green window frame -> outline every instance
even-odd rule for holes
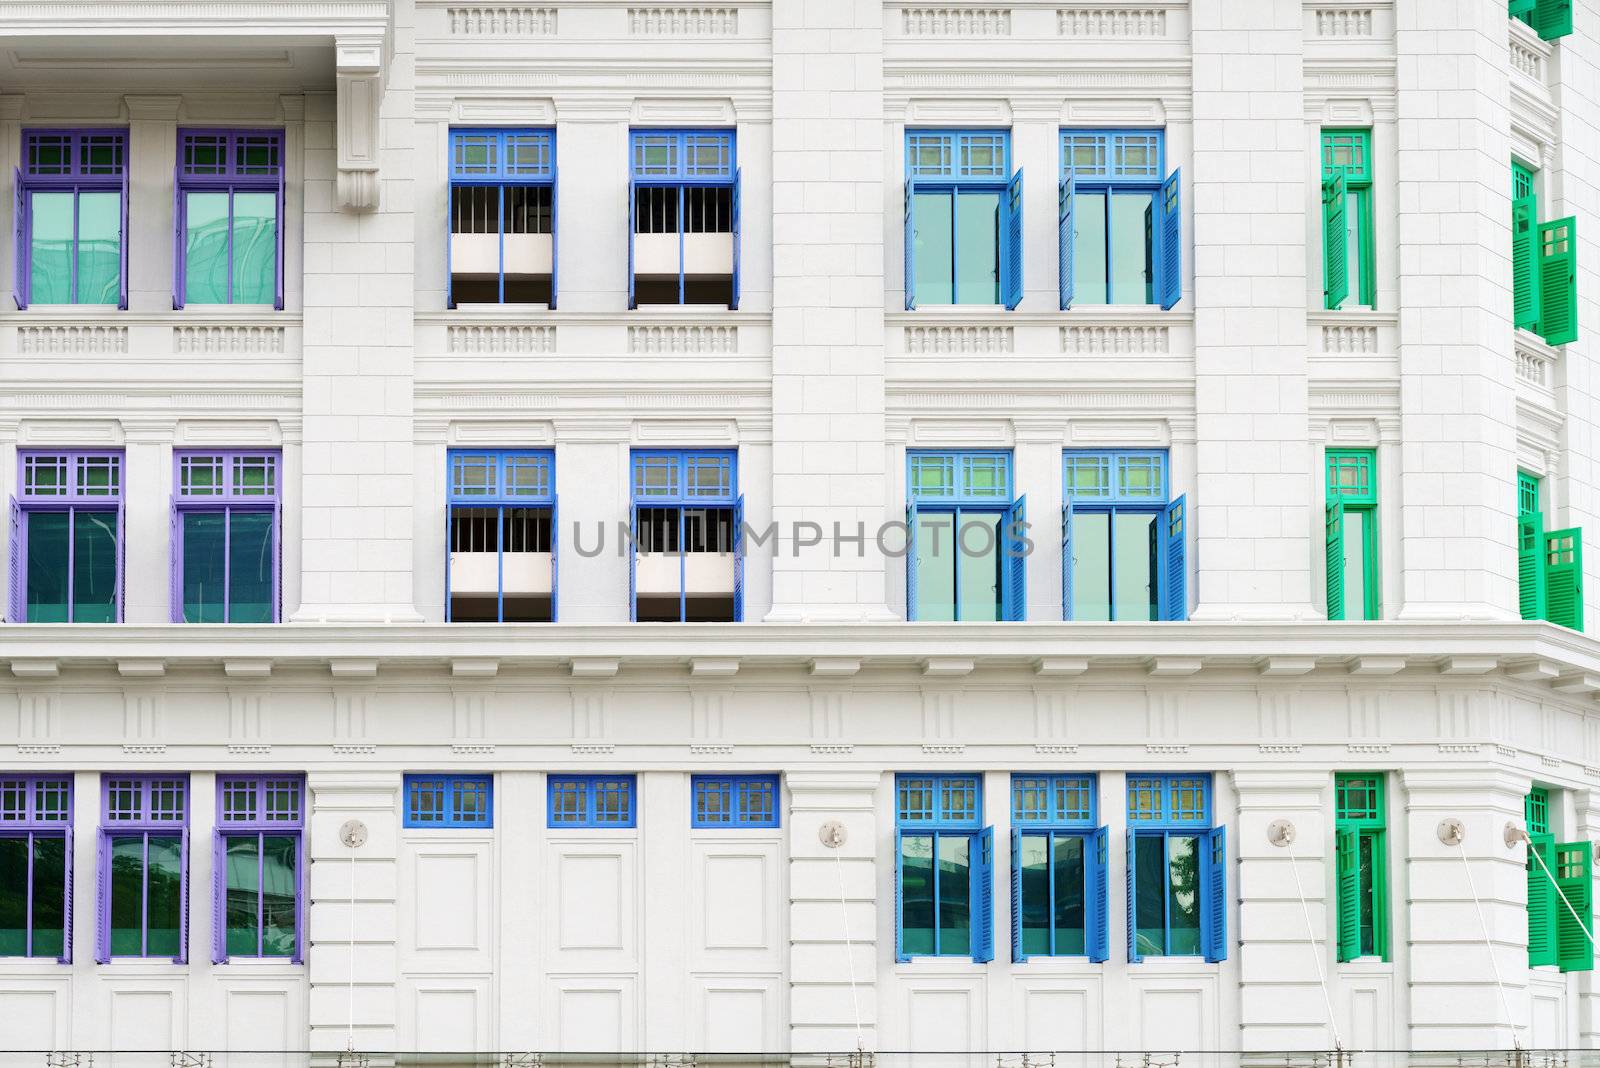
[[[1371,131],[1367,129],[1324,129],[1321,134],[1321,164],[1324,265],[1324,307],[1329,310],[1351,307],[1375,308],[1375,242],[1372,200],[1373,196]]]
[[[1577,341],[1578,333],[1576,266],[1577,250],[1575,217],[1571,216],[1540,223],[1536,170],[1523,162],[1512,159],[1512,251],[1513,315],[1515,327],[1537,333],[1552,347]]]
[[[1519,469],[1517,479],[1517,533],[1518,610],[1522,619],[1548,621],[1582,632],[1584,620],[1582,529],[1578,527],[1546,530],[1544,524],[1542,479]]]
[[[1329,620],[1357,619],[1372,620],[1382,619],[1378,522],[1377,449],[1328,449],[1325,455],[1326,471],[1325,537],[1327,614]],[[1359,586],[1352,592],[1352,578],[1359,578]],[[1359,574],[1351,567],[1358,564]]]
[[[1335,822],[1337,909],[1337,961],[1346,962],[1364,958],[1390,959],[1388,911],[1389,899],[1387,863],[1385,774],[1381,772],[1338,773],[1335,778]]]
[[[1588,841],[1557,843],[1552,828],[1553,792],[1549,787],[1533,786],[1524,798],[1525,822],[1529,838],[1526,865],[1529,967],[1554,966],[1563,971],[1593,971],[1595,951],[1584,928],[1594,931],[1593,845]]]

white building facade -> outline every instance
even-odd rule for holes
[[[1600,7],[1594,0],[999,0],[965,3],[354,0],[44,0],[0,4],[0,210],[17,239],[0,257],[0,495],[10,496],[0,670],[0,1051],[31,1065],[47,1050],[256,1052],[241,1064],[301,1064],[314,1053],[772,1053],[1064,1051],[1570,1050],[1600,1046],[1600,984],[1593,970],[1593,841],[1600,836],[1600,659],[1583,537],[1600,528],[1597,259],[1583,243],[1600,229]]]

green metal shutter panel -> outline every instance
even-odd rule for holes
[[[1576,234],[1575,217],[1566,217],[1538,225],[1539,331],[1549,345],[1561,345],[1576,341],[1578,334],[1576,279]]]
[[[1530,330],[1538,330],[1540,309],[1539,280],[1539,228],[1537,222],[1537,197],[1529,196],[1514,200],[1512,215],[1513,255],[1514,320],[1517,327]]]
[[[1532,16],[1532,25],[1541,38],[1547,41],[1570,35],[1573,31],[1573,9],[1572,0],[1536,0]]]
[[[1530,835],[1527,865],[1528,967],[1557,964],[1557,936],[1555,908],[1558,904],[1553,885],[1543,869],[1555,870],[1555,848],[1553,836],[1542,834]],[[1544,861],[1544,867],[1532,856],[1536,851]]]
[[[1556,883],[1566,898],[1565,903],[1556,897],[1556,943],[1557,963],[1562,971],[1592,971],[1594,967],[1594,948],[1589,936],[1593,931],[1593,846],[1587,841],[1559,844],[1554,847]]]
[[[1581,528],[1566,528],[1548,532],[1544,536],[1544,552],[1543,565],[1545,588],[1546,620],[1579,631],[1583,631],[1583,613]]]
[[[1348,259],[1346,211],[1346,191],[1344,173],[1340,171],[1322,183],[1324,246],[1324,291],[1325,309],[1337,310],[1348,297]]]
[[[1344,593],[1343,516],[1344,509],[1342,500],[1335,498],[1327,503],[1325,511],[1325,545],[1327,580],[1327,618],[1332,621],[1345,619]]]
[[[1525,620],[1545,619],[1546,607],[1543,518],[1539,512],[1519,516],[1517,528],[1517,557],[1519,584],[1519,607],[1521,618]]]
[[[1337,944],[1337,961],[1344,962],[1353,960],[1361,955],[1360,920],[1360,886],[1359,831],[1347,828],[1337,828],[1336,833]]]

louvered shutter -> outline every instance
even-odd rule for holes
[[[1594,930],[1593,881],[1593,846],[1588,840],[1555,845],[1557,886],[1565,898],[1564,902],[1558,899],[1556,920],[1557,962],[1562,971],[1592,971],[1594,967],[1594,949],[1590,938]]]
[[[635,235],[637,227],[637,184],[635,179],[630,175],[628,190],[628,287],[628,308],[637,309],[635,263]]]
[[[1187,620],[1186,507],[1186,495],[1180,495],[1177,499],[1169,503],[1158,518],[1156,529],[1161,532],[1164,540],[1160,574],[1154,577],[1160,585],[1158,600],[1160,610],[1159,619],[1169,621]]]
[[[993,884],[993,827],[985,827],[975,837],[973,859],[969,869],[973,884],[971,896],[973,914],[972,919],[972,960],[977,963],[988,963],[994,960]]]
[[[129,256],[129,185],[128,168],[125,161],[122,173],[120,188],[120,212],[118,237],[119,249],[119,309],[127,311],[129,304],[129,276],[128,272]],[[278,219],[281,235],[283,215],[280,195]]]
[[[896,936],[896,962],[906,962],[911,959],[904,946],[903,876],[904,872],[904,857],[901,831],[897,829],[895,833],[894,846],[894,920]]]
[[[1069,500],[1062,510],[1061,578],[1063,619],[1069,621],[1073,618],[1072,603],[1073,577],[1072,570],[1073,559],[1072,538],[1073,503]]]
[[[907,551],[905,555],[906,575],[906,617],[908,621],[916,621],[918,613],[918,525],[919,519],[917,503],[913,500],[907,503]]]
[[[1087,929],[1085,933],[1085,948],[1090,960],[1098,964],[1109,959],[1108,859],[1109,839],[1108,827],[1101,826],[1096,829],[1087,845],[1085,871],[1086,886],[1085,891]]]
[[[730,309],[738,310],[740,304],[741,286],[741,205],[742,167],[735,171],[734,184],[732,188],[732,287]]]
[[[1002,543],[1005,549],[1003,591],[1000,618],[1007,621],[1022,621],[1026,619],[1027,592],[1026,587],[1026,572],[1027,552],[1030,545],[1026,535],[1026,500],[1024,495],[1012,503],[1006,514]]]
[[[1539,286],[1539,331],[1549,345],[1561,345],[1576,341],[1578,334],[1576,279],[1576,232],[1575,217],[1567,217],[1538,225],[1539,255],[1538,264]]]
[[[640,509],[636,504],[632,509],[632,537],[629,549],[629,589],[630,621],[638,621],[637,587],[637,575],[638,555],[640,550],[639,539],[641,534],[640,521]]]
[[[744,622],[744,617],[746,590],[745,583],[745,545],[743,536],[744,516],[744,496],[741,494],[736,501],[733,513],[732,548],[734,559],[733,619],[737,622]]]
[[[1353,960],[1361,955],[1360,920],[1360,885],[1359,832],[1349,828],[1336,828],[1336,877],[1337,961],[1344,962]]]
[[[96,904],[95,961],[104,965],[110,961],[110,836],[102,830],[97,836],[96,887]]]
[[[126,576],[126,532],[125,507],[119,502],[116,511],[116,538],[117,584],[116,588],[114,621],[123,622],[126,602],[125,596]]]
[[[189,955],[190,909],[190,831],[186,826],[181,833],[181,859],[180,884],[181,890],[179,944],[179,952],[174,963],[187,964]]]
[[[1328,309],[1338,309],[1349,296],[1346,203],[1345,173],[1341,170],[1322,182],[1322,212],[1324,247],[1324,306]]]
[[[26,193],[19,167],[14,169],[14,238],[13,289],[14,301],[18,310],[26,310],[28,306],[28,281],[31,268],[27,235],[28,218]]]
[[[1544,536],[1544,576],[1547,620],[1581,632],[1583,628],[1582,553],[1581,528],[1568,528],[1546,532]]]
[[[1003,262],[1001,272],[1002,303],[1007,310],[1014,310],[1022,302],[1024,291],[1023,248],[1023,171],[1019,168],[1009,181],[1004,196],[1005,214],[1003,236]]]
[[[1539,230],[1537,222],[1537,197],[1530,196],[1512,200],[1512,272],[1514,296],[1514,323],[1519,328],[1537,331],[1539,324],[1540,304],[1539,289]]]
[[[73,918],[75,910],[74,901],[74,871],[76,863],[74,852],[74,835],[71,814],[64,831],[64,862],[63,913],[63,954],[58,958],[60,963],[70,964],[73,959],[73,941],[74,933]]]
[[[551,591],[550,606],[550,622],[557,622],[559,618],[559,566],[560,552],[558,494],[552,493],[550,512]]]
[[[8,600],[7,621],[14,623],[26,622],[26,603],[22,549],[22,513],[17,499],[13,496],[9,500],[8,587]]]
[[[1530,22],[1537,5],[1537,0],[1508,0],[1508,13],[1510,17],[1523,19]]]
[[[915,211],[916,181],[914,177],[905,182],[904,233],[904,305],[906,310],[914,310],[916,306],[915,285],[916,272],[915,255]]]
[[[1058,272],[1060,305],[1061,311],[1070,309],[1074,295],[1074,278],[1073,274],[1075,247],[1073,212],[1075,193],[1075,177],[1073,171],[1069,170],[1060,182],[1058,189]]]
[[[559,214],[559,177],[558,168],[553,157],[555,150],[553,142],[551,148],[552,157],[550,186],[551,190],[551,224],[552,252],[549,309],[556,310],[558,303],[559,235],[560,231]]]
[[[1137,892],[1138,888],[1137,867],[1136,833],[1129,829],[1126,833],[1126,902],[1127,958],[1129,963],[1138,963],[1143,961],[1142,953],[1139,951],[1136,921],[1137,917]]]
[[[1573,7],[1572,0],[1536,0],[1532,18],[1532,25],[1541,38],[1547,41],[1570,35],[1573,31]]]
[[[274,308],[279,311],[284,309],[285,272],[285,177],[283,168],[280,164],[278,171],[278,182],[276,191],[275,252]]]
[[[1206,896],[1202,909],[1202,934],[1204,942],[1204,955],[1207,962],[1214,963],[1225,960],[1227,956],[1227,873],[1226,828],[1219,825],[1208,833],[1209,851],[1205,867],[1206,883],[1204,889]]]
[[[1530,834],[1529,839],[1526,872],[1528,929],[1528,965],[1532,967],[1558,964],[1556,910],[1558,902],[1550,875],[1554,875],[1556,862],[1554,837],[1548,834]],[[1535,857],[1535,852],[1545,862],[1542,866]]]
[[[1011,893],[1010,902],[1010,917],[1012,952],[1012,962],[1017,963],[1025,963],[1028,958],[1024,950],[1022,920],[1023,898],[1021,854],[1021,832],[1015,829],[1010,832],[1011,841],[1010,858]]]
[[[1543,517],[1541,513],[1526,513],[1519,516],[1517,522],[1517,556],[1519,587],[1519,608],[1523,620],[1537,620],[1545,618],[1546,608]]]
[[[1341,620],[1345,618],[1344,592],[1343,511],[1343,499],[1333,498],[1327,502],[1325,510],[1325,540],[1327,615],[1328,620]]]
[[[175,167],[173,185],[173,309],[181,309],[185,307],[185,280],[186,274],[184,241],[185,219],[182,183],[181,162]],[[180,144],[180,161],[182,149]]]
[[[1169,310],[1181,300],[1182,294],[1181,178],[1181,169],[1175,169],[1159,189],[1160,220],[1159,225],[1160,257],[1157,269],[1157,301],[1164,310]]]
[[[273,502],[273,515],[271,532],[273,559],[273,580],[271,593],[274,608],[272,622],[282,622],[284,618],[283,591],[284,583],[283,552],[284,530],[281,498]]]
[[[176,505],[175,495],[169,502],[169,622],[180,623],[185,621],[183,601],[183,579],[181,546],[182,532],[182,517]]]
[[[228,962],[227,943],[227,840],[220,831],[213,835],[213,843],[211,957],[212,964],[222,964]]]

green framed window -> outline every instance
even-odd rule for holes
[[[1593,845],[1588,841],[1557,843],[1553,831],[1554,794],[1548,787],[1534,786],[1525,797],[1525,822],[1529,837],[1526,865],[1529,967],[1556,966],[1562,971],[1593,971],[1594,959],[1593,947],[1584,929],[1594,931]]]
[[[1584,612],[1582,544],[1581,527],[1546,530],[1544,525],[1542,479],[1519,469],[1517,481],[1517,565],[1519,584],[1519,613],[1524,620],[1544,620],[1582,632]]]
[[[1552,346],[1574,342],[1578,335],[1576,272],[1577,246],[1575,216],[1540,223],[1536,171],[1522,161],[1512,160],[1512,202],[1514,325],[1539,334]]]
[[[1508,13],[1510,17],[1518,19],[1530,25],[1546,41],[1569,35],[1573,32],[1573,0],[1508,0]]]
[[[1375,449],[1347,449],[1326,451],[1325,547],[1327,571],[1327,617],[1331,620],[1355,619],[1372,620],[1381,619],[1379,536],[1378,531],[1377,453]]]
[[[1371,131],[1367,129],[1325,129],[1321,135],[1322,214],[1324,238],[1324,307],[1331,310],[1349,307],[1375,307],[1375,249],[1372,201],[1373,197]]]
[[[1336,880],[1337,890],[1337,959],[1342,962],[1365,958],[1389,959],[1388,906],[1388,879],[1386,853],[1385,775],[1380,772],[1339,773],[1335,778]]]

